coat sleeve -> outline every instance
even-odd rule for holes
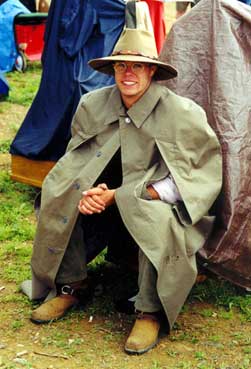
[[[89,134],[87,133],[85,128],[87,124],[86,120],[85,107],[85,103],[87,100],[89,96],[89,94],[87,94],[82,96],[79,103],[73,118],[71,125],[71,139],[68,144],[66,151],[66,152],[71,151],[73,150],[86,141],[92,137],[93,137],[93,134]]]
[[[174,113],[177,119],[171,124],[175,125],[175,133],[171,141],[164,134],[157,137],[156,142],[160,152],[165,162],[168,167],[182,197],[184,203],[179,203],[174,209],[182,223],[185,225],[197,223],[208,211],[216,199],[220,191],[222,183],[222,158],[220,145],[216,135],[209,125],[204,111],[196,104],[190,100],[186,99],[186,103],[182,105],[182,111],[178,110]],[[182,124],[178,121],[182,119]]]
[[[73,118],[71,126],[71,133],[72,137],[69,143],[67,148],[67,152],[75,149],[88,140],[93,137],[97,135],[107,129],[104,125],[105,118],[107,114],[107,102],[109,99],[110,94],[113,89],[112,87],[106,87],[104,88],[95,90],[88,93],[84,94],[81,98]]]

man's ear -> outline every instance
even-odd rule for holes
[[[153,77],[158,67],[155,65],[151,65],[150,70],[150,76]]]

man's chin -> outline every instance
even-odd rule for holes
[[[126,97],[137,96],[139,94],[138,90],[137,90],[134,88],[127,88],[129,89],[125,88],[127,89],[121,89],[120,91],[122,96],[128,96]]]

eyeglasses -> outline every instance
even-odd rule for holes
[[[129,67],[133,73],[136,74],[140,74],[144,71],[146,66],[148,67],[149,65],[150,64],[137,62],[130,64],[128,64],[124,62],[117,62],[113,64],[113,66],[114,70],[118,73],[122,73],[126,72],[126,71]]]

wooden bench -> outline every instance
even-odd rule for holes
[[[25,157],[16,155],[11,155],[11,177],[13,180],[37,187],[41,188],[43,180],[47,174],[52,168],[56,162],[52,161],[32,160]]]

